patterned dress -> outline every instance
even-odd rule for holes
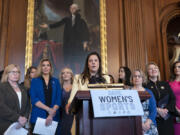
[[[143,124],[148,118],[149,116],[149,99],[147,100],[143,102],[142,101],[142,106],[144,111],[144,115],[142,116],[142,120]],[[154,123],[152,123],[149,130],[144,133],[144,135],[158,135],[157,127],[156,126]]]
[[[144,111],[144,115],[142,117],[142,121],[144,124],[147,119],[151,119],[152,121],[151,126],[150,124],[150,129],[148,131],[144,132],[144,135],[158,135],[158,129],[157,131],[156,121],[155,119],[157,114],[156,107],[156,102],[153,94],[150,90],[146,89],[146,90],[151,96],[151,97],[143,102],[142,101],[142,106]]]

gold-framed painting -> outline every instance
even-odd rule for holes
[[[106,0],[67,0],[66,2],[63,0],[53,0],[55,1],[47,0],[28,0],[27,25],[26,41],[25,64],[25,71],[32,65],[37,66],[41,58],[48,58],[52,61],[56,76],[63,67],[68,67],[72,68],[74,73],[81,73],[83,69],[86,55],[91,52],[95,51],[101,53],[103,73],[107,73],[107,57],[106,20]],[[76,16],[78,19],[77,14],[81,17],[81,21],[75,21],[71,20],[72,27],[79,26],[75,29],[85,32],[81,34],[77,33],[71,31],[71,33],[75,33],[75,34],[70,37],[71,34],[66,34],[68,30],[64,29],[68,29],[65,23],[61,27],[62,22],[71,16],[71,7],[74,2],[77,7],[76,10],[77,13]],[[75,44],[76,40],[80,38],[84,39],[80,39],[83,45],[78,46],[80,43]],[[68,41],[72,40],[72,42],[68,44],[66,41],[65,37],[67,37]],[[73,41],[71,37],[77,37]],[[77,23],[81,23],[78,25]]]

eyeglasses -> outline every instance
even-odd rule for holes
[[[133,75],[133,78],[142,78],[142,76],[140,75]]]
[[[21,72],[17,71],[9,71],[11,72],[7,72],[10,73],[15,74],[19,74]]]
[[[160,69],[156,67],[154,68],[148,68],[148,70],[156,70]]]
[[[175,66],[175,68],[180,68],[180,66]]]

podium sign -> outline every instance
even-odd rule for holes
[[[90,90],[92,100],[94,115],[94,117],[110,117],[127,116],[141,116],[144,114],[141,102],[137,91],[135,90]]]

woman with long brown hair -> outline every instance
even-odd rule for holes
[[[36,77],[37,68],[34,66],[32,66],[28,68],[25,76],[24,83],[23,82],[24,88],[25,86],[28,90],[29,88],[30,90],[31,80]]]
[[[176,98],[176,108],[178,115],[178,117],[176,117],[174,125],[175,135],[179,135],[180,133],[180,61],[176,61],[176,63],[175,61],[171,69],[171,76],[170,81],[169,83],[173,91]]]
[[[88,90],[88,84],[105,83],[110,83],[110,77],[108,75],[104,75],[102,72],[101,59],[98,53],[97,52],[93,52],[89,54],[86,59],[84,70],[81,74],[75,76],[74,79],[72,89],[72,91],[66,107],[66,112],[68,113],[70,105],[75,95],[78,90]]]
[[[128,67],[122,66],[119,68],[119,76],[118,83],[123,83],[127,89],[128,88],[131,86],[130,78],[131,76],[131,71]]]

